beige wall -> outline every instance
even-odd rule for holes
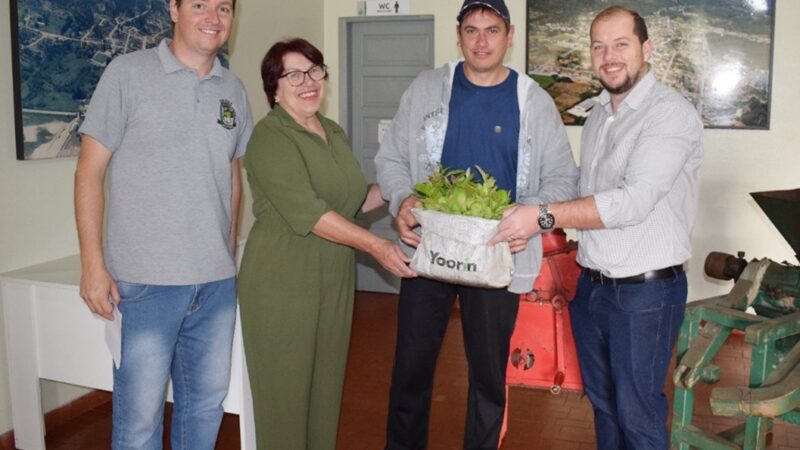
[[[28,162],[15,161],[15,147],[11,69],[9,18],[8,2],[4,2],[0,8],[0,96],[0,204],[0,273],[76,253],[78,249],[72,210],[72,179],[76,162],[75,158]],[[231,41],[231,67],[245,83],[255,118],[265,115],[267,109],[258,69],[261,59],[271,43],[285,36],[299,34],[320,45],[323,39],[322,0],[237,0],[237,21]],[[11,428],[11,413],[7,377],[3,322],[0,315],[0,435]],[[82,395],[85,390],[54,383],[43,382],[43,403],[46,411]],[[247,230],[252,222],[249,212],[249,195],[247,195],[243,225]]]
[[[800,38],[800,29],[793,26],[800,18],[800,2],[780,2],[777,12],[771,131],[742,131],[710,130],[705,133],[707,155],[703,175],[702,204],[693,236],[696,258],[690,262],[690,299],[725,292],[728,285],[705,280],[701,273],[702,260],[710,250],[731,251],[746,250],[750,256],[768,256],[778,260],[794,260],[793,252],[746,194],[751,191],[794,188],[800,186],[800,153],[793,127],[796,105],[800,104],[800,91],[793,76],[800,72],[800,55],[795,44]],[[9,13],[5,3],[0,9],[0,92],[0,170],[0,272],[6,271],[76,253],[77,245],[72,216],[72,177],[76,160],[70,159],[20,163],[14,160],[13,98],[10,71]],[[232,39],[232,68],[245,82],[257,120],[267,111],[258,70],[261,58],[271,43],[282,37],[300,35],[321,46],[332,69],[327,115],[338,118],[338,17],[356,15],[355,0],[297,0],[290,2],[275,0],[239,0],[237,7],[238,24]],[[457,57],[458,52],[455,42],[455,17],[460,1],[455,0],[426,2],[413,0],[412,14],[433,14],[436,19],[436,65]],[[524,0],[508,0],[513,22],[521,25],[508,61],[516,66],[524,67]],[[0,433],[10,428],[10,410],[3,338],[0,331]],[[59,404],[83,391],[48,385],[43,394],[46,406]],[[580,127],[569,127],[568,132],[577,154]],[[248,194],[245,200],[244,231],[252,224]]]
[[[800,147],[797,143],[796,108],[800,101],[800,89],[794,78],[800,70],[800,55],[796,43],[800,38],[800,29],[795,25],[800,18],[800,2],[778,2],[776,18],[771,127],[770,131],[708,130],[704,133],[706,156],[703,170],[700,209],[693,234],[694,257],[689,264],[690,299],[698,299],[726,292],[731,284],[706,279],[702,273],[703,259],[712,249],[732,253],[744,249],[749,257],[770,257],[779,261],[785,260],[797,262],[791,249],[747,194],[755,191],[800,188]],[[427,2],[412,0],[410,14],[431,14],[435,16],[435,59],[438,65],[460,56],[455,41],[455,20],[461,0]],[[338,61],[338,17],[356,15],[356,7],[352,0],[328,0],[325,4],[325,56],[329,61]],[[525,55],[524,22],[526,1],[522,0],[506,0],[512,19],[517,27],[514,46],[506,60],[517,68],[524,68]],[[568,127],[568,134],[577,158],[579,148],[581,127]],[[328,115],[338,117],[339,100],[333,92],[329,99]],[[331,84],[334,88],[338,82],[334,76]]]
[[[269,108],[262,86],[260,71],[261,60],[271,45],[277,41],[289,37],[301,36],[322,49],[323,41],[323,0],[237,0],[237,24],[230,42],[232,50],[231,65],[232,69],[240,78],[246,86],[255,123],[268,112]],[[245,177],[243,181],[245,190],[242,205],[241,237],[245,237],[253,222],[251,207],[252,198]]]

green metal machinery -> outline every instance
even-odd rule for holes
[[[672,447],[678,449],[765,449],[767,435],[774,419],[800,426],[800,266],[763,259],[746,261],[742,252],[735,256],[713,251],[706,259],[705,272],[712,278],[736,281],[729,294],[689,303],[678,340],[677,365],[673,377],[675,388],[671,435]],[[711,390],[710,404],[713,415],[742,418],[741,425],[717,434],[692,426],[695,386],[699,381],[710,383],[719,380],[720,371],[711,361],[734,330],[744,332],[744,342],[752,346],[749,385],[744,387],[717,387]],[[800,189],[750,194],[792,247],[800,260]]]

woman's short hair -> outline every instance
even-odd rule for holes
[[[261,74],[263,85],[270,107],[274,108],[275,104],[275,97],[279,79],[283,74],[285,70],[283,63],[284,56],[289,53],[297,53],[302,55],[316,65],[324,65],[324,58],[320,50],[304,39],[300,38],[294,38],[275,43],[267,52],[262,61],[261,66]],[[329,76],[326,74],[325,79]]]

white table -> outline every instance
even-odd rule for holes
[[[105,326],[103,320],[91,314],[79,296],[80,265],[78,256],[72,256],[0,275],[0,294],[2,298],[15,443],[19,450],[44,450],[44,424],[41,406],[40,379],[44,379],[108,391],[112,390],[112,360],[104,339]],[[226,412],[239,414],[241,445],[242,450],[256,449],[251,397],[243,353],[240,324],[237,318],[233,347],[230,390],[223,405]]]

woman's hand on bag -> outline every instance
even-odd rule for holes
[[[408,265],[411,259],[401,248],[398,244],[384,239],[379,239],[376,247],[371,253],[378,263],[387,270],[396,276],[403,278],[411,278],[417,276],[415,272],[410,269]]]

